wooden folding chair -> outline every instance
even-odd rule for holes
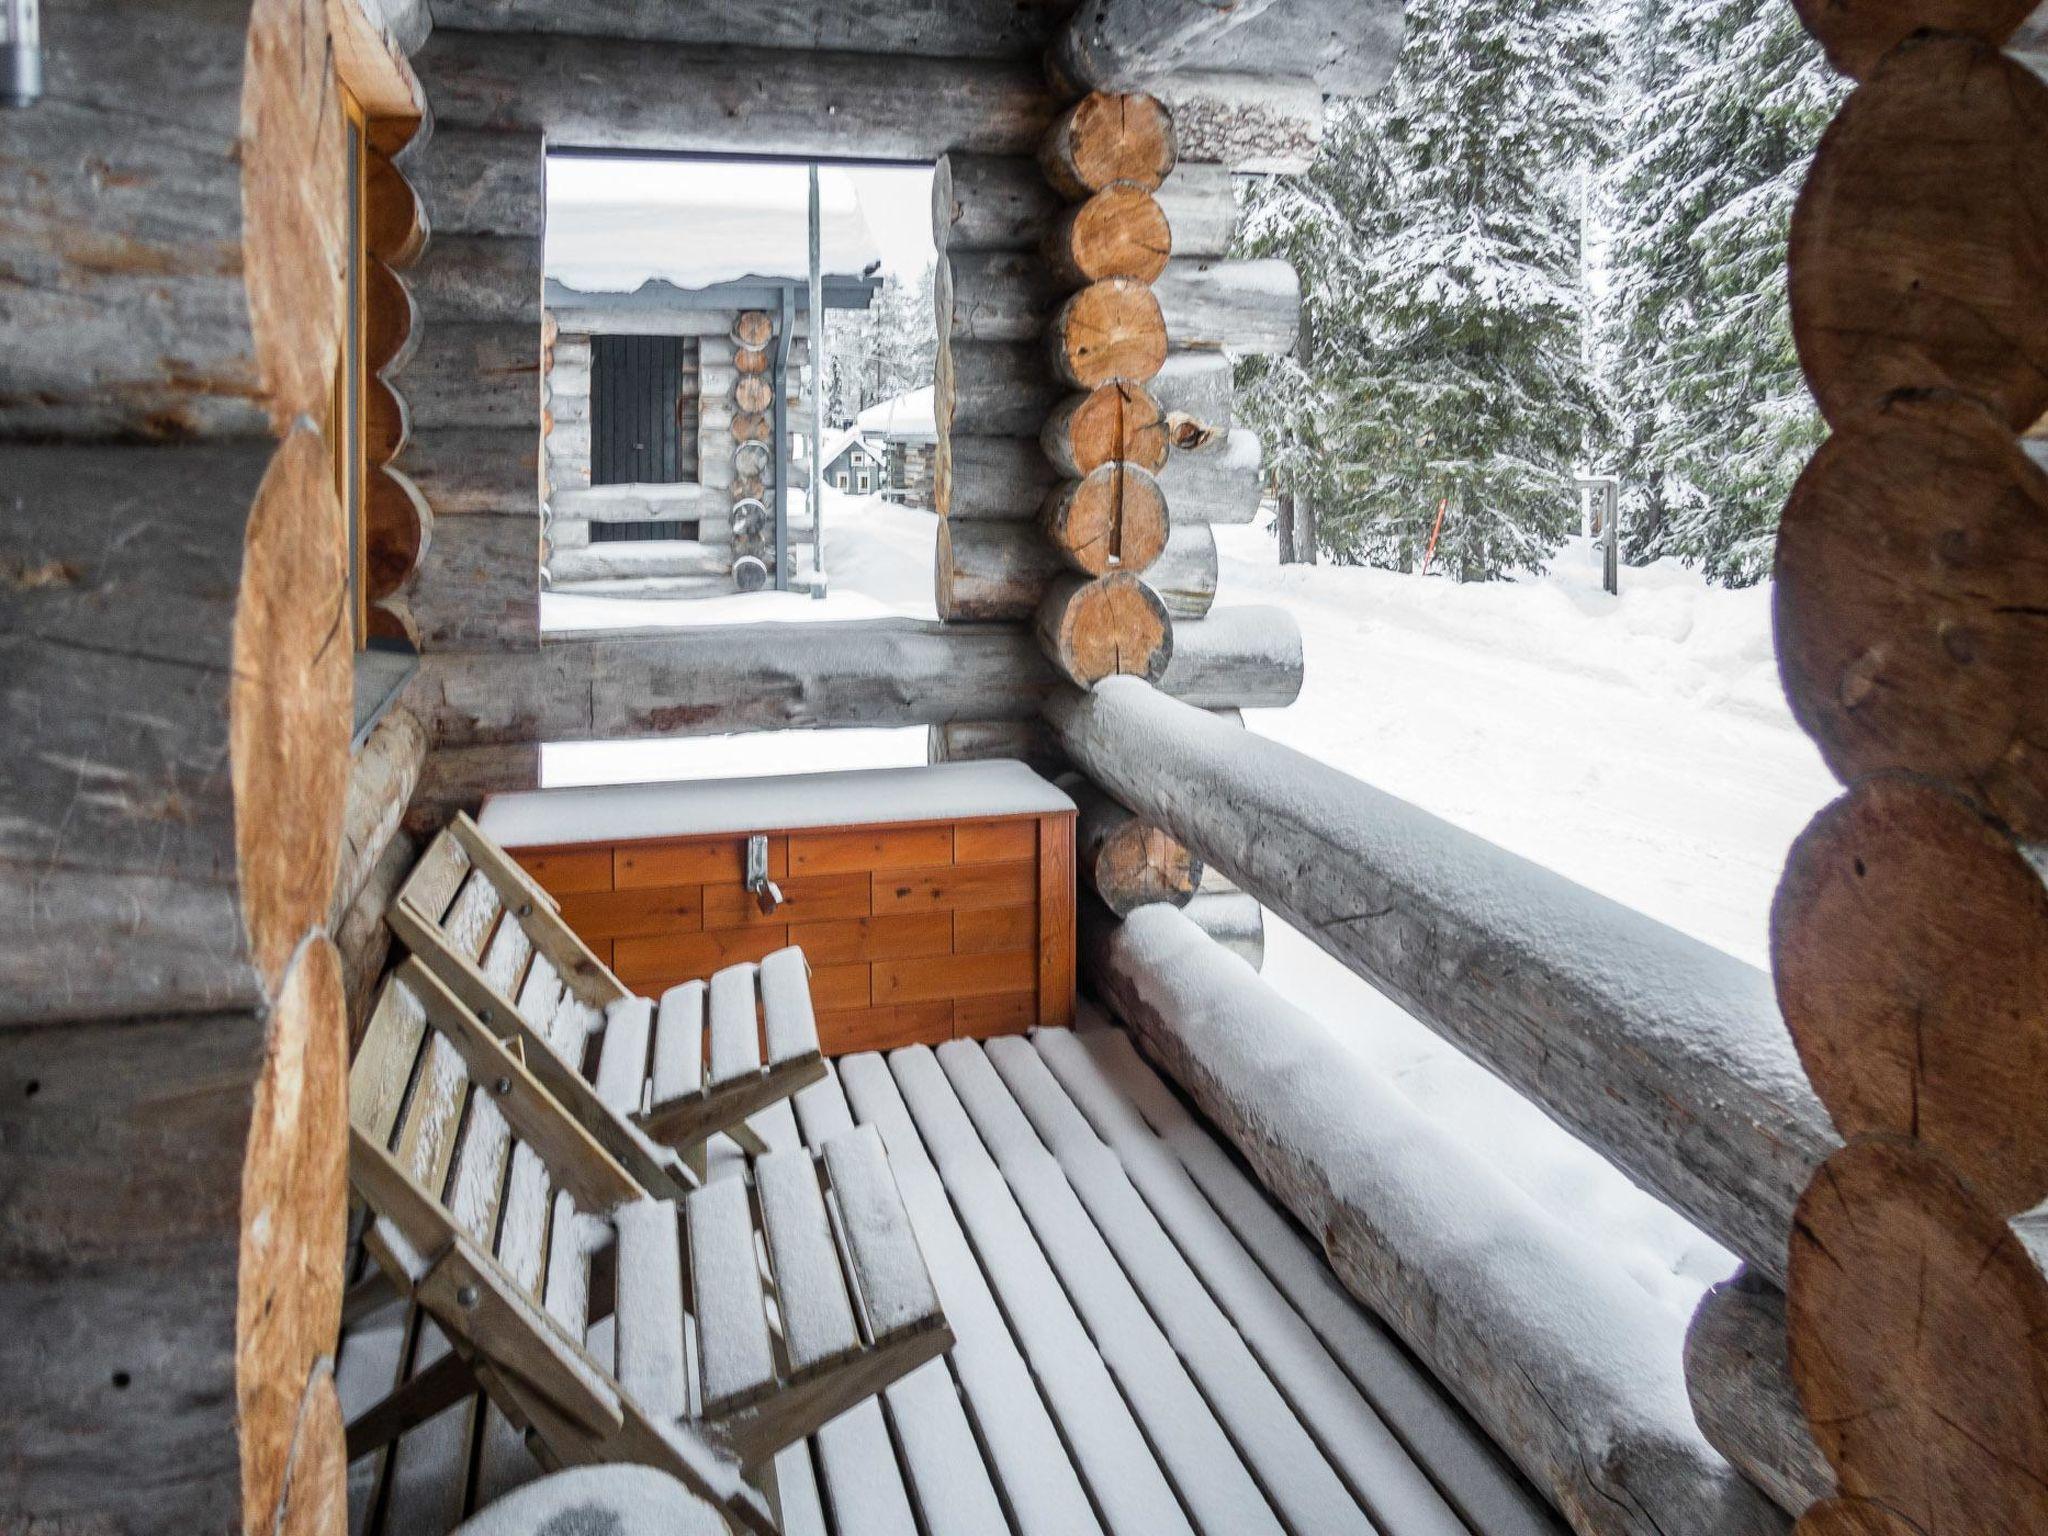
[[[679,1149],[701,1174],[704,1143],[722,1131],[753,1156],[766,1150],[745,1119],[826,1075],[800,949],[779,952],[761,963],[670,988],[657,1006],[628,989],[563,920],[553,899],[463,813],[436,837],[393,902],[386,918],[400,939],[486,1022],[533,1038],[553,1031],[556,1018],[539,1016],[533,1001],[512,995],[483,971],[467,944],[479,922],[515,923],[560,984],[560,996],[545,992],[539,1001],[582,1025],[575,1038],[600,1037],[595,1079],[603,1099],[659,1143]],[[482,886],[482,898],[464,904]]]
[[[753,1532],[775,1530],[769,1503],[751,1484],[778,1451],[952,1346],[952,1340],[874,1129],[841,1133],[820,1151],[779,1151],[708,1185],[609,1106],[548,1040],[486,1022],[416,957],[386,978],[351,1072],[351,1183],[372,1217],[363,1242],[391,1282],[438,1324],[452,1351],[350,1424],[350,1458],[376,1450],[480,1385],[549,1467],[625,1460],[666,1470]],[[517,941],[479,952],[480,966],[502,971]]]

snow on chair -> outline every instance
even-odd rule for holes
[[[554,900],[464,813],[437,837],[400,890],[386,917],[397,936],[486,1022],[529,1038],[558,1033],[568,1060],[581,1061],[589,1036],[600,1035],[595,1083],[607,1106],[633,1120],[656,1142],[678,1148],[701,1173],[704,1143],[722,1131],[752,1155],[766,1150],[745,1119],[825,1076],[802,951],[790,947],[752,965],[730,967],[710,979],[669,988],[657,1005],[629,990],[562,918]],[[517,931],[531,959],[492,974],[477,945],[494,931]]]
[[[451,1350],[349,1425],[350,1458],[377,1450],[480,1385],[549,1467],[627,1461],[668,1471],[746,1530],[773,1533],[769,1503],[752,1484],[779,1451],[951,1347],[953,1341],[874,1128],[840,1132],[819,1149],[773,1152],[708,1184],[614,1111],[545,1041],[534,1051],[515,1033],[508,1043],[415,956],[386,978],[350,1076],[350,1183],[373,1217],[363,1241],[392,1285],[434,1319]]]

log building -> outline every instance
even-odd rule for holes
[[[1386,1536],[1913,1536],[2048,1531],[2048,1297],[2028,1216],[2048,1194],[2048,903],[2036,850],[2048,827],[2041,691],[2048,487],[2025,442],[2048,408],[2038,207],[2048,91],[2007,48],[2027,6],[1946,0],[1799,8],[1853,88],[1821,145],[1793,221],[1788,276],[1800,359],[1832,430],[1784,512],[1775,616],[1786,694],[1845,790],[1791,849],[1765,976],[1241,727],[1300,690],[1302,641],[1286,613],[1219,603],[1213,526],[1256,516],[1262,448],[1233,415],[1231,357],[1293,346],[1301,293],[1285,264],[1234,258],[1233,177],[1309,166],[1328,98],[1371,94],[1399,52],[1396,0],[945,0],[735,7],[608,0],[54,0],[50,0],[36,36],[43,90],[0,114],[0,1171],[0,1532],[443,1533],[544,1470],[458,1349],[374,1271],[350,1203],[351,1050],[431,924],[480,1000],[565,982],[535,957],[535,911],[663,984],[707,962],[674,935],[742,944],[782,927],[848,1030],[819,1080],[736,1135],[721,1176],[765,1201],[747,1156],[879,1135],[953,1346],[760,1465],[733,1505],[785,1532],[1373,1532]],[[938,621],[539,635],[550,469],[548,379],[578,337],[542,286],[547,149],[936,164]],[[1678,1349],[1643,1355],[1630,1285],[1533,1239],[1516,1200],[1278,998],[1255,972],[1261,907],[1279,913],[1740,1258]],[[772,817],[527,837],[525,867],[545,893],[511,912],[481,865],[422,920],[423,859],[456,812],[529,803],[545,743],[861,726],[923,725],[954,792],[1001,758],[1037,771],[1023,800],[928,802],[859,782]],[[491,1105],[452,1099],[413,1169],[473,1217],[509,1209],[503,1163],[471,1165],[453,1138]],[[479,1029],[469,1046],[585,1104],[573,1064]],[[736,353],[792,333],[756,308],[728,327]],[[777,1316],[767,1373],[790,1372],[805,1317]],[[691,1359],[740,1344],[705,1312]],[[620,1324],[579,1304],[579,1346]]]

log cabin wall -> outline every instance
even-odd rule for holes
[[[396,41],[357,0],[101,0],[47,9],[43,24],[47,94],[0,117],[0,267],[8,271],[0,365],[0,645],[6,762],[0,769],[0,1228],[1,1529],[210,1533],[336,1530],[343,1505],[342,1429],[332,1378],[343,1248],[346,1036],[341,969],[327,926],[343,868],[341,814],[350,775],[349,539],[339,489],[337,385],[348,315],[350,155],[344,84],[365,121],[363,349],[382,361],[404,345],[406,302],[395,273],[418,243],[389,159],[416,129],[422,106]],[[404,501],[378,488],[403,408],[367,399],[364,565],[373,584],[404,577]]]

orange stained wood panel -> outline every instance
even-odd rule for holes
[[[693,885],[582,893],[565,893],[559,898],[562,918],[585,939],[695,931],[702,927],[702,886]]]
[[[985,997],[961,998],[954,1003],[954,1024],[956,1037],[980,1038],[1029,1030],[1038,1022],[1038,997],[1034,989]]]
[[[810,982],[813,1005],[815,1010],[834,1010],[866,1007],[871,1001],[871,967],[866,964],[813,965]]]
[[[847,964],[948,953],[953,950],[953,915],[941,912],[791,924],[789,942],[802,947],[812,965]]]
[[[905,1045],[938,1043],[953,1038],[954,1005],[950,1001],[820,1012],[817,1016],[821,1050],[829,1056],[892,1049]]]
[[[956,827],[954,861],[961,864],[996,863],[1011,862],[1033,858],[1037,843],[1037,821],[1027,818],[961,823]]]
[[[788,866],[791,877],[856,871],[913,869],[951,864],[954,856],[954,829],[950,823],[794,834],[788,840]]]
[[[1039,922],[1036,987],[1040,1027],[1065,1027],[1073,1024],[1076,981],[1076,904],[1075,815],[1041,817],[1038,823],[1039,848],[1037,861]]]
[[[763,913],[755,895],[741,884],[704,886],[703,924],[706,930],[854,918],[870,914],[870,876],[863,872],[784,879],[778,881],[784,900],[772,913]]]
[[[953,929],[952,951],[960,953],[991,953],[1032,948],[1035,943],[1037,932],[1037,911],[1032,905],[1006,908],[961,911],[951,914]]]
[[[876,1005],[957,999],[1031,990],[1037,982],[1036,954],[1029,950],[997,955],[950,955],[874,963],[872,997]]]
[[[724,966],[760,959],[789,942],[787,926],[765,925],[692,933],[620,938],[612,942],[615,957],[611,966],[628,985],[669,977],[674,981],[707,977]]]
[[[544,889],[554,896],[611,890],[613,886],[613,849],[608,845],[603,847],[563,849],[548,851],[515,851],[514,858]]]
[[[874,910],[878,914],[918,911],[953,911],[1005,907],[1031,903],[1039,898],[1039,885],[1034,862],[956,867],[943,870],[919,871],[874,876]]]
[[[744,884],[746,837],[722,837],[619,845],[616,858],[616,885],[621,889],[654,886],[724,883]],[[780,881],[787,875],[787,839],[779,836],[768,838],[768,871],[770,878]]]

